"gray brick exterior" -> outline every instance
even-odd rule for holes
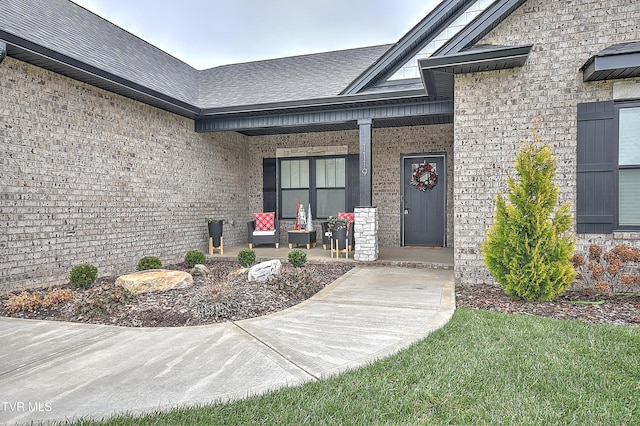
[[[483,263],[479,248],[487,228],[492,223],[495,195],[506,190],[506,175],[512,173],[516,152],[523,142],[532,140],[530,129],[537,125],[540,138],[551,145],[557,158],[557,182],[561,190],[560,201],[568,201],[575,205],[576,189],[576,167],[577,103],[612,99],[612,81],[583,83],[580,68],[590,57],[611,44],[640,39],[640,3],[634,0],[616,1],[575,0],[571,1],[543,0],[529,0],[478,43],[505,45],[535,44],[523,68],[457,76],[455,83],[455,199],[455,275],[458,282],[478,283],[492,281]],[[594,240],[609,245],[616,240],[615,235],[577,235],[578,250],[582,250]]]
[[[181,261],[189,249],[207,250],[206,217],[225,218],[225,246],[246,244],[246,223],[253,213],[262,209],[262,158],[276,156],[276,149],[291,148],[346,146],[349,153],[358,153],[358,131],[345,131],[249,137],[236,133],[194,133],[192,121],[15,60],[7,57],[0,67],[0,124],[0,229],[0,289],[54,285],[67,282],[72,265],[88,262],[98,267],[100,276],[121,274],[133,270],[140,257],[157,255],[166,263]],[[447,152],[450,166],[453,160],[453,125],[441,125],[373,130],[373,152],[375,167],[373,171],[374,203],[378,206],[380,226],[379,245],[396,247],[400,241],[400,154],[430,152]],[[282,241],[294,223],[282,223]],[[453,215],[451,211],[448,218],[450,242],[453,234]],[[453,201],[453,185],[449,185],[449,203]],[[451,168],[447,181],[453,182]]]
[[[166,263],[183,260],[186,251],[193,249],[207,251],[207,231],[205,217],[237,218],[250,202],[244,187],[260,177],[250,167],[246,137],[238,134],[196,134],[192,121],[104,91],[15,60],[7,57],[0,67],[0,182],[0,288],[50,285],[67,281],[72,265],[87,262],[98,266],[100,276],[132,271],[141,256],[157,255]],[[245,227],[226,225],[224,234],[227,245],[246,241]],[[239,174],[238,170],[251,170],[249,177]]]
[[[347,153],[358,154],[358,130],[248,137],[237,133],[195,133],[193,121],[6,57],[0,69],[0,289],[54,285],[67,281],[72,265],[88,262],[98,266],[101,277],[133,271],[140,256],[157,255],[166,263],[181,261],[189,249],[207,250],[206,217],[225,218],[225,246],[246,244],[246,223],[262,206],[262,158],[275,157],[278,150],[346,147]],[[479,44],[511,45],[534,44],[524,68],[455,76],[455,124],[386,128],[373,128],[373,204],[377,207],[378,243],[380,247],[401,245],[401,159],[404,154],[445,153],[447,157],[447,242],[455,247],[455,275],[458,282],[473,283],[492,282],[478,249],[492,220],[496,193],[506,190],[506,175],[513,173],[516,152],[523,143],[531,140],[531,129],[536,126],[541,139],[551,144],[558,160],[557,182],[561,189],[561,200],[576,204],[576,116],[578,103],[613,99],[614,81],[583,83],[580,67],[593,55],[611,44],[640,39],[640,2],[633,0],[529,0],[488,34]],[[592,241],[608,246],[618,243],[639,245],[640,233],[618,232],[611,235],[577,235],[578,250],[584,250]],[[284,221],[281,230],[283,244],[294,222]]]

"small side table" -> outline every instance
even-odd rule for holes
[[[306,248],[309,249],[316,246],[316,231],[288,231],[288,237],[289,249],[293,248],[293,244],[300,245],[306,245]]]

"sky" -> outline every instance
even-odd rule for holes
[[[227,64],[385,44],[396,42],[432,10],[442,0],[179,0],[71,0],[198,69],[204,69]]]

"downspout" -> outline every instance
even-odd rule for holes
[[[6,56],[7,50],[6,42],[0,41],[0,63],[2,63],[2,62]]]

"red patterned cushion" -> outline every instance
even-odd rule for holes
[[[261,213],[255,213],[256,227],[255,231],[272,231],[275,229],[274,222],[274,216],[275,218],[274,212],[265,212]]]
[[[355,220],[355,216],[353,212],[348,213],[344,212],[339,212],[337,218],[340,219],[346,219],[347,221],[347,231],[349,231],[351,225],[354,221]]]

